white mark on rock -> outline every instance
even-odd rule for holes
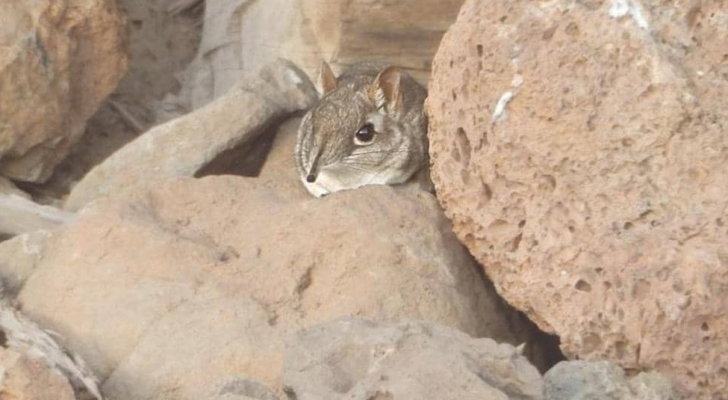
[[[24,254],[30,255],[37,256],[41,255],[41,251],[42,249],[39,243],[30,241],[30,233],[21,234],[20,238],[21,244]],[[51,235],[50,231],[44,230],[39,230],[35,232],[39,235],[47,238]]]
[[[501,96],[496,105],[492,117],[492,121],[495,122],[502,119],[505,116],[507,104],[513,99],[514,95],[513,91],[507,91]]]
[[[620,18],[629,14],[638,27],[646,30],[650,28],[650,25],[645,17],[641,6],[637,0],[612,0],[609,10],[609,15],[614,18]]]
[[[523,83],[523,76],[519,74],[515,74],[512,80],[511,85],[512,86],[515,88],[516,88],[520,87]]]

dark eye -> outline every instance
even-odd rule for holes
[[[372,141],[376,133],[373,124],[367,123],[360,128],[356,133],[355,138],[358,143],[368,143]]]

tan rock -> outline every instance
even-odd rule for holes
[[[255,71],[265,64],[280,57],[290,59],[311,76],[317,76],[321,60],[329,61],[337,74],[349,64],[364,60],[381,59],[401,66],[423,83],[427,80],[432,59],[444,32],[454,20],[464,0],[410,0],[390,1],[382,0],[368,1],[270,0],[255,2],[244,0],[208,2],[202,41],[197,58],[188,71],[184,99],[192,109],[196,109],[227,92],[241,72]]]
[[[427,320],[457,328],[475,336],[487,336],[520,343],[528,338],[516,339],[509,322],[510,314],[478,276],[477,267],[453,235],[432,194],[406,188],[372,187],[317,199],[309,196],[294,176],[252,179],[226,176],[158,183],[156,189],[98,199],[82,211],[77,222],[54,234],[18,297],[28,315],[67,338],[64,343],[81,354],[105,382],[105,395],[118,400],[148,398],[160,393],[180,399],[206,398],[211,383],[232,375],[254,378],[282,393],[280,383],[284,336],[297,329],[344,315],[358,315],[377,320]]]
[[[507,301],[525,312],[545,330],[559,334],[566,355],[586,359],[607,358],[630,370],[655,369],[676,380],[690,399],[722,399],[728,390],[728,251],[728,134],[728,88],[725,44],[728,40],[728,14],[719,1],[676,3],[666,7],[661,1],[605,1],[497,2],[471,0],[463,8],[458,21],[446,35],[434,64],[429,104],[432,171],[439,198],[458,235],[483,266]]]
[[[73,189],[66,201],[64,208],[75,211],[98,197],[115,192],[143,190],[169,178],[193,176],[221,153],[252,141],[290,113],[306,109],[316,100],[315,90],[306,76],[290,62],[279,60],[269,64],[255,76],[249,76],[240,82],[225,96],[197,111],[154,128],[119,150],[88,173]]]
[[[66,400],[76,400],[72,386],[64,376],[50,369],[39,359],[16,351],[2,348],[0,352],[0,368],[2,372],[2,379],[0,379],[0,399],[39,400],[43,399]]]
[[[308,328],[292,336],[287,346],[284,381],[289,397],[301,400],[336,400],[344,398],[352,400],[390,399],[407,400],[436,399],[480,400],[542,400],[543,380],[537,369],[511,345],[498,343],[488,338],[476,339],[456,330],[430,323],[412,322],[396,324],[372,322],[354,318],[343,318],[336,321]]]
[[[100,104],[114,89],[126,70],[127,61],[124,48],[125,27],[119,10],[113,0],[61,0],[32,2],[17,0],[5,0],[0,3],[0,173],[17,180],[39,182],[48,178],[55,165],[60,162],[83,133],[86,121],[96,110]]]

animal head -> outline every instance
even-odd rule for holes
[[[395,67],[388,67],[378,70],[351,71],[337,80],[329,66],[323,63],[319,78],[322,94],[319,102],[303,118],[298,134],[296,152],[296,162],[302,182],[310,193],[318,197],[340,190],[352,189],[371,184],[395,184],[405,182],[424,164],[427,149],[426,128],[423,106],[425,92],[413,79]]]

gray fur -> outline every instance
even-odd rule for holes
[[[426,96],[426,90],[404,71],[399,71],[398,98],[384,102],[384,92],[376,86],[377,77],[387,65],[364,63],[353,66],[337,79],[337,87],[322,96],[319,102],[304,116],[298,133],[295,160],[302,182],[313,195],[320,196],[340,190],[351,189],[370,184],[399,184],[408,180],[427,163],[427,122],[423,107]],[[356,132],[366,123],[373,123],[377,132],[373,141],[367,145],[357,144],[354,139]],[[306,181],[309,175],[316,175],[316,181],[312,183]]]

